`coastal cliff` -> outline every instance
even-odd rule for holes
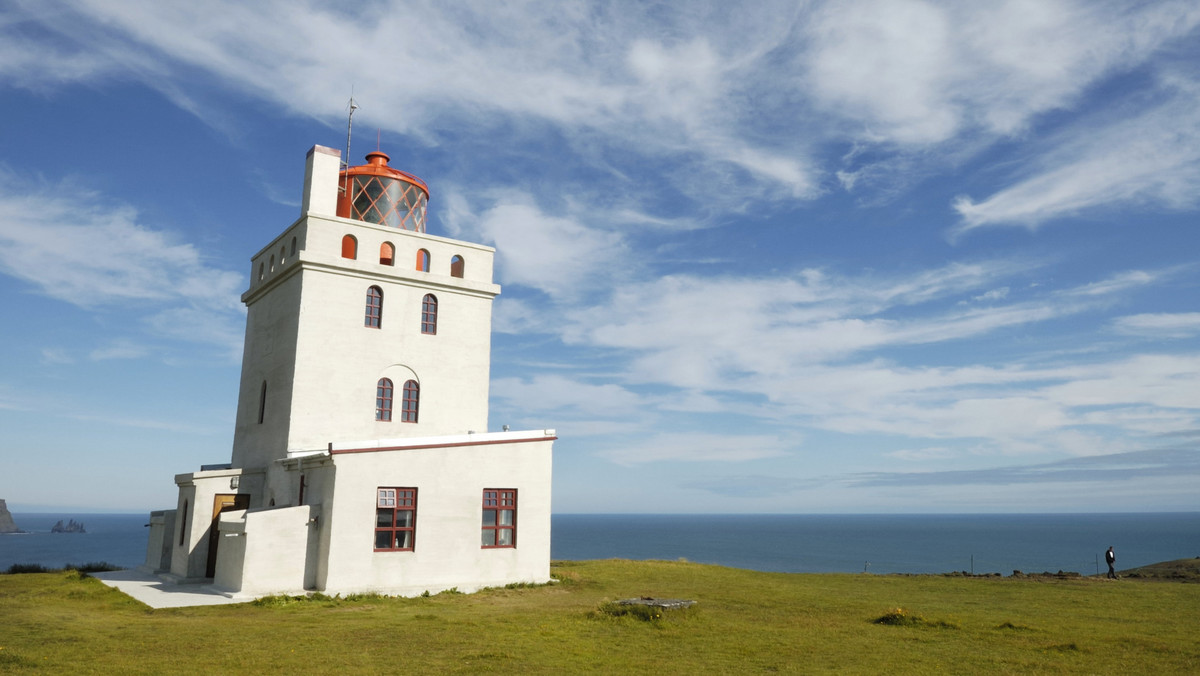
[[[4,499],[0,499],[0,534],[21,533],[26,532],[17,527],[7,507]]]

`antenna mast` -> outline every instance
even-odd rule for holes
[[[348,104],[349,111],[347,131],[346,154],[342,166],[343,169],[349,169],[351,143],[352,125],[352,121],[354,113],[358,108],[352,94]],[[349,198],[348,183],[349,177],[347,172],[344,176],[342,189],[342,193]]]

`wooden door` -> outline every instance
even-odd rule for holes
[[[208,556],[205,576],[210,578],[214,577],[217,558],[217,552],[220,536],[218,527],[219,517],[222,512],[247,509],[249,505],[250,494],[216,494],[214,498],[211,526],[210,530]]]

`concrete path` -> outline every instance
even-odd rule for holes
[[[134,570],[121,570],[106,572],[90,573],[89,575],[147,605],[155,609],[244,603],[253,600],[252,598],[232,598],[214,589],[208,584],[179,584],[162,580],[154,575]]]

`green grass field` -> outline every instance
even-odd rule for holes
[[[269,599],[253,604],[153,610],[77,572],[0,575],[0,672],[81,674],[256,673],[604,673],[1068,673],[1143,674],[1200,673],[1200,584],[1125,579],[1121,581],[763,573],[682,562],[605,560],[554,564],[558,584],[419,598]],[[640,596],[693,599],[699,603],[692,609],[665,612],[661,619],[614,616],[601,610],[605,601]]]

